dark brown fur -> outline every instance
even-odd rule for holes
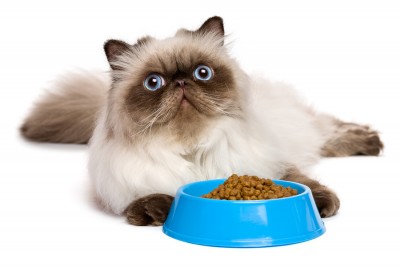
[[[186,29],[182,29],[178,31],[177,35],[181,34],[194,35],[204,35],[209,33],[212,32],[216,35],[216,37],[220,38],[220,45],[223,46],[224,42],[224,38],[223,38],[225,34],[223,22],[222,18],[217,16],[215,16],[208,19],[204,22],[200,28],[195,31],[191,31]]]
[[[367,126],[360,125],[352,123],[337,122],[337,128],[333,135],[324,145],[321,150],[321,155],[327,157],[339,157],[359,155],[367,155],[378,156],[384,146],[379,137],[378,133]]]
[[[174,197],[164,194],[152,194],[147,196],[140,198],[134,201],[129,205],[125,211],[126,216],[128,223],[139,226],[143,226],[150,225],[159,226],[163,224],[167,217]]]
[[[193,62],[188,62],[185,58],[179,59],[175,58],[171,59],[167,58],[162,62],[156,57],[150,62],[148,62],[148,67],[145,71],[143,78],[137,81],[128,92],[125,102],[127,110],[135,121],[141,122],[150,116],[156,110],[164,106],[163,110],[168,111],[156,121],[154,126],[163,125],[174,119],[180,119],[183,123],[175,122],[177,127],[188,126],[187,121],[195,120],[197,116],[205,115],[208,116],[218,115],[214,108],[215,104],[209,101],[231,101],[235,99],[235,84],[233,80],[232,73],[230,69],[200,54],[196,55],[195,51],[191,52],[199,59]],[[166,84],[163,90],[151,91],[143,89],[143,81],[149,73],[157,73],[163,76]],[[201,64],[205,64],[214,69],[215,77],[209,81],[196,81],[193,76],[193,71]],[[188,102],[185,111],[180,103],[184,95]],[[183,80],[186,85],[180,86],[176,80]]]
[[[48,93],[36,106],[25,120],[20,129],[23,136],[28,139],[41,142],[67,143],[86,144],[91,137],[94,129],[97,116],[98,113],[105,102],[107,88],[104,87],[104,81],[94,76],[89,79],[83,74],[75,75],[73,81],[58,82],[61,87],[58,92]]]
[[[303,184],[307,186],[311,189],[313,197],[316,203],[318,209],[322,218],[332,216],[336,214],[340,207],[340,203],[339,199],[335,193],[327,187],[301,173],[296,167],[290,167],[286,172],[280,179],[290,181],[297,182]]]

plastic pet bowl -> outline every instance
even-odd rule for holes
[[[322,235],[325,231],[325,227],[322,221],[309,188],[301,184],[278,180],[273,180],[276,184],[293,188],[298,191],[298,195],[280,199],[260,200],[219,200],[200,198],[201,195],[208,193],[227,179],[218,179],[191,183],[179,188],[162,231],[167,235],[178,240],[201,245],[228,247],[264,247],[285,245],[307,241]]]

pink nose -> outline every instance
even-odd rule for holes
[[[180,87],[184,87],[186,83],[185,82],[184,80],[176,80],[176,84],[180,86]]]

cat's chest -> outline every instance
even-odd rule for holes
[[[214,139],[210,138],[200,146],[189,153],[183,155],[184,160],[190,161],[190,167],[194,173],[198,173],[206,179],[210,179],[226,177],[233,173],[242,174],[246,174],[268,176],[274,175],[275,171],[273,167],[275,160],[273,154],[269,153],[269,148],[267,143],[247,135],[245,136],[237,134],[222,134]]]
[[[255,132],[249,131],[248,125],[238,120],[228,118],[217,122],[208,129],[201,138],[189,146],[176,139],[154,138],[145,148],[139,150],[146,153],[145,157],[140,153],[136,154],[137,158],[137,162],[141,162],[140,166],[147,166],[147,169],[155,168],[172,179],[178,179],[187,182],[189,181],[204,180],[226,177],[234,173],[270,177],[275,175],[281,158],[276,147],[275,142],[271,142],[267,135],[259,131]]]

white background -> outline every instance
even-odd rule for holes
[[[77,1],[37,1],[3,1],[0,5],[0,206],[0,266],[237,266],[297,265],[302,266],[398,266],[399,241],[400,183],[399,159],[400,107],[400,8],[395,1],[292,1],[184,1],[179,4],[173,1],[128,1],[124,3],[116,0],[93,4]],[[87,150],[85,146],[28,143],[19,136],[18,128],[34,102],[53,79],[66,71],[81,69],[107,70],[108,66],[102,48],[103,42],[110,38],[119,38],[131,42],[146,34],[161,38],[172,35],[180,27],[194,29],[213,14],[223,16],[231,42],[231,53],[241,64],[246,71],[260,73],[274,80],[282,80],[292,84],[319,110],[331,113],[344,120],[370,124],[380,131],[386,147],[381,157],[357,157],[337,159],[323,159],[314,169],[315,177],[336,190],[342,201],[342,207],[338,215],[325,221],[327,232],[315,240],[290,246],[254,249],[233,249],[198,246],[177,241],[164,235],[159,227],[136,227],[128,225],[123,218],[107,214],[98,209],[90,196],[90,186],[86,169]]]

